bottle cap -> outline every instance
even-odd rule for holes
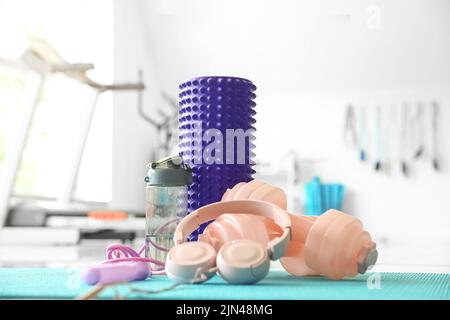
[[[160,160],[156,162],[149,163],[147,166],[148,171],[145,180],[149,186],[183,186],[191,184],[192,180],[192,171],[190,167],[185,164],[179,156],[170,156]]]

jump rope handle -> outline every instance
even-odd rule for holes
[[[144,280],[150,276],[164,273],[164,262],[150,257],[141,257],[145,249],[145,244],[138,252],[128,246],[120,244],[111,244],[106,251],[107,259],[101,263],[84,269],[81,275],[82,281],[90,285],[102,285],[140,280]],[[171,224],[178,223],[180,219],[178,218],[169,221],[157,229],[156,232],[166,227]],[[158,250],[167,252],[169,249],[158,245],[151,241],[149,245],[152,245]],[[150,263],[162,268],[158,270],[151,270]]]
[[[139,261],[133,262],[126,261],[128,262],[121,262],[105,264],[102,264],[85,269],[82,274],[82,279],[86,284],[93,285],[101,285],[113,283],[127,282],[139,280],[144,280],[151,275],[151,270],[146,262]]]

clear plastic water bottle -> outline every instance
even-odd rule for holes
[[[156,162],[147,165],[148,172],[145,181],[147,182],[146,191],[146,215],[145,240],[146,248],[145,253],[146,257],[165,261],[167,250],[174,246],[173,237],[175,229],[179,221],[187,214],[188,206],[188,186],[192,180],[192,172],[190,168],[182,162],[181,158],[177,156],[165,158]]]

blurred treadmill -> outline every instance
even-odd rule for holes
[[[73,200],[73,196],[82,158],[99,95],[106,91],[129,90],[138,91],[139,95],[145,88],[142,79],[142,72],[139,72],[139,81],[135,83],[111,84],[101,84],[89,78],[85,72],[94,68],[92,64],[78,63],[70,63],[63,59],[59,54],[49,43],[42,39],[30,37],[29,46],[18,62],[14,61],[9,62],[20,68],[25,68],[32,71],[32,76],[27,84],[27,89],[30,94],[25,109],[24,121],[14,136],[13,148],[8,151],[5,163],[4,177],[0,180],[0,244],[16,244],[21,243],[44,244],[75,244],[84,239],[106,239],[133,240],[144,228],[144,213],[118,211],[105,209],[106,205],[76,204]],[[18,199],[12,197],[12,191],[37,104],[47,74],[59,73],[76,80],[95,89],[84,123],[78,143],[75,147],[74,158],[69,169],[69,178],[63,191],[56,201],[39,201],[26,198]]]

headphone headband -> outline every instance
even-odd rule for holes
[[[274,239],[268,243],[268,250],[269,256],[272,260],[276,260],[282,257],[287,247],[288,243],[291,238],[291,221],[287,212],[279,207],[267,202],[252,200],[232,200],[234,201],[219,202],[213,203],[200,208],[192,212],[183,219],[178,225],[174,234],[174,241],[176,246],[186,241],[186,238],[203,223],[217,218],[223,214],[251,214],[264,216],[273,220],[276,224],[280,226],[283,231],[282,235]]]

